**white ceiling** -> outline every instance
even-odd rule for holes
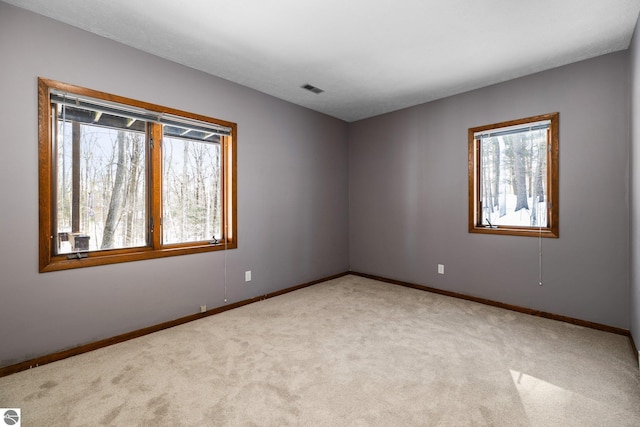
[[[628,48],[640,9],[640,0],[234,0],[2,0],[7,2],[171,60],[349,122],[396,110],[592,57]],[[317,95],[299,88],[307,82],[326,91]]]

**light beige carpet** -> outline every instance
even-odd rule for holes
[[[347,276],[147,336],[0,379],[0,407],[21,407],[23,426],[287,426],[640,426],[640,377],[626,337],[598,331],[353,276]]]

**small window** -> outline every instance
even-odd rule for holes
[[[559,113],[543,115],[469,129],[468,155],[469,175],[469,232],[549,237],[558,238],[558,155]]]
[[[236,124],[48,80],[39,79],[40,259],[40,272],[209,251],[237,247],[236,180]]]

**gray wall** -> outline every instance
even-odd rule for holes
[[[3,86],[0,119],[2,153],[0,163],[0,237],[0,366],[6,365],[198,312],[201,303],[213,307],[223,305],[225,253],[219,252],[39,274],[38,265],[37,76],[44,77],[222,119],[238,123],[238,182],[239,248],[227,253],[227,284],[230,303],[348,270],[348,223],[347,124],[343,122],[159,58],[0,2],[0,75]],[[244,270],[253,270],[253,282],[244,283]]]
[[[640,36],[637,24],[630,50],[631,111],[631,175],[630,182],[631,204],[631,252],[630,308],[630,328],[635,344],[640,346],[640,217]]]
[[[629,162],[628,55],[626,51],[604,56],[351,124],[349,128],[350,266],[352,270],[420,284],[623,328],[629,328],[629,251],[628,166]],[[538,286],[538,239],[529,237],[468,234],[467,128],[557,111],[560,115],[560,239],[542,239],[544,286]],[[437,263],[445,264],[445,275],[437,275]]]

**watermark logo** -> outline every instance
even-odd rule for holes
[[[3,414],[3,424],[0,424],[0,426],[5,426],[20,427],[21,425],[20,408],[0,408],[0,414]]]

